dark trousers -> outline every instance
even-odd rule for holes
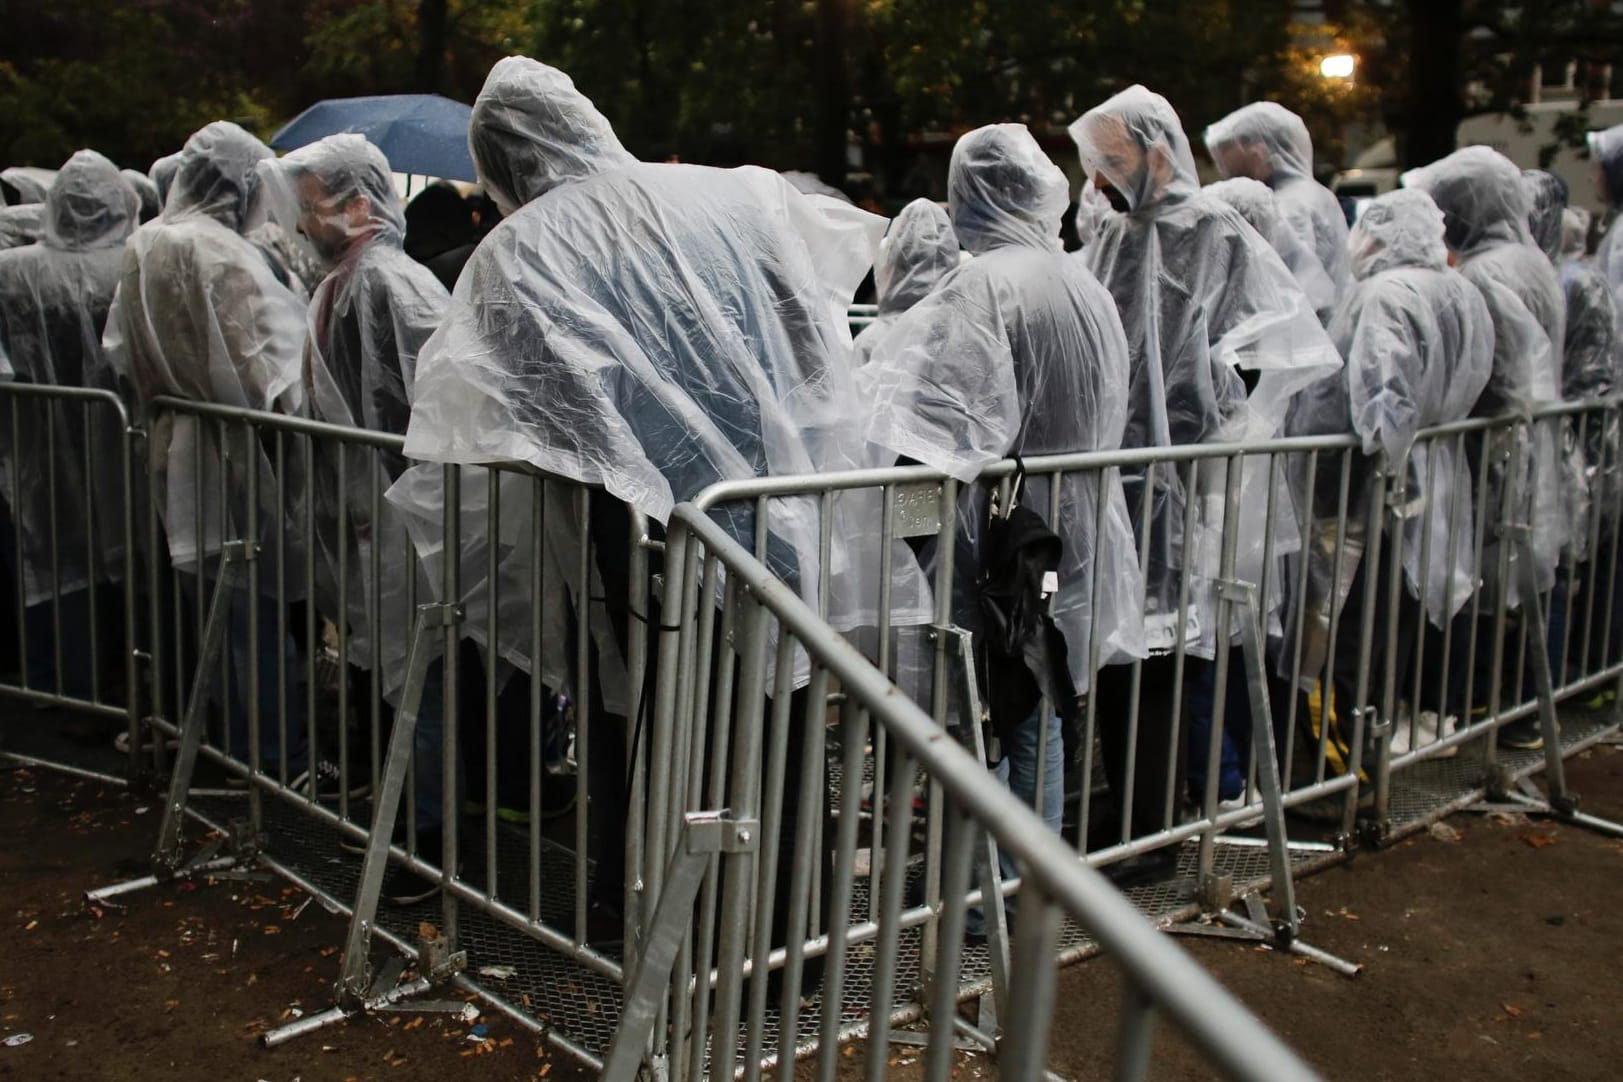
[[[1370,560],[1361,560],[1339,616],[1333,678],[1338,712],[1348,712],[1357,706],[1381,706],[1388,673],[1386,661],[1389,644],[1395,638],[1396,651],[1391,676],[1394,687],[1392,709],[1408,694],[1416,640],[1425,617],[1418,603],[1410,597],[1401,568],[1396,619],[1388,595],[1395,545],[1382,545],[1381,559],[1374,572],[1374,598],[1367,597],[1371,571]],[[1364,616],[1372,608],[1374,621],[1366,702],[1358,703],[1356,697]]]
[[[652,616],[646,628],[631,628],[629,614],[630,518],[624,505],[601,493],[593,493],[591,535],[605,594],[603,600],[623,656],[633,633],[648,635],[650,665],[642,696],[643,717],[626,720],[604,712],[596,679],[589,681],[591,701],[591,746],[588,780],[592,819],[589,839],[596,868],[592,902],[618,911],[623,903],[630,744],[647,742],[658,652],[656,632],[661,623],[656,603],[651,603]],[[823,725],[823,711],[811,710],[807,688],[792,694],[787,725],[788,759],[783,796],[783,815],[775,852],[759,853],[760,860],[775,860],[778,872],[771,904],[774,948],[787,944],[790,906],[793,900],[793,857],[797,836],[817,828],[817,822],[800,822],[797,812],[802,790],[801,752],[809,725]],[[823,843],[820,852],[824,928],[828,923],[835,827],[826,795],[829,779],[826,756],[821,772],[814,772],[812,783],[820,786],[817,808]],[[736,682],[731,702],[717,703],[715,682],[723,652],[732,647],[720,637],[719,624],[712,645],[709,742],[718,737],[717,727],[740,717],[742,704]],[[760,770],[764,782],[768,751],[772,742],[770,697],[763,706]],[[822,970],[818,960],[808,958],[802,983],[816,982]],[[650,762],[649,770],[686,770],[686,764]],[[730,734],[729,748],[737,749],[737,730]],[[710,778],[705,778],[704,793],[710,792]]]
[[[1131,727],[1130,711],[1133,669],[1130,665],[1105,666],[1094,678],[1095,714],[1103,752],[1105,773],[1114,799],[1115,823],[1109,825],[1107,815],[1102,824],[1115,829],[1103,839],[1107,845],[1120,837],[1121,822],[1128,822],[1128,837],[1140,837],[1165,827],[1170,776],[1173,824],[1177,821],[1180,805],[1178,789],[1184,775],[1179,759],[1182,753],[1180,711],[1189,712],[1189,704],[1180,702],[1180,688],[1174,680],[1175,660],[1172,656],[1152,657],[1142,663],[1138,728],[1131,763],[1128,756]],[[1131,809],[1123,803],[1130,771],[1133,779]]]

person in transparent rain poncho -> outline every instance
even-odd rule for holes
[[[874,268],[874,276],[877,295],[877,317],[855,340],[856,362],[863,365],[870,359],[873,345],[897,319],[929,294],[946,274],[958,266],[960,261],[959,242],[946,212],[934,201],[920,198],[909,203],[892,221],[880,245]]]
[[[1492,319],[1495,340],[1493,375],[1471,414],[1478,417],[1529,416],[1536,408],[1560,402],[1567,305],[1557,272],[1545,254],[1533,243],[1528,226],[1528,204],[1519,168],[1490,147],[1472,146],[1402,175],[1402,184],[1428,193],[1445,214],[1445,242],[1460,273],[1483,293]],[[1570,537],[1560,459],[1559,421],[1547,419],[1531,426],[1531,432],[1498,433],[1468,445],[1474,473],[1487,468],[1486,505],[1479,510],[1492,523],[1530,523],[1534,583],[1540,595],[1554,587],[1559,556]],[[1489,530],[1482,555],[1483,587],[1473,687],[1452,689],[1447,711],[1456,714],[1467,689],[1473,709],[1485,709],[1492,697],[1492,615],[1498,602],[1516,610],[1524,600],[1515,549],[1501,550],[1510,540],[1499,531]],[[1535,720],[1501,729],[1500,739],[1513,746],[1538,745]],[[1502,562],[1508,579],[1502,598],[1492,589]],[[1454,637],[1455,643],[1472,641],[1468,630]],[[1515,507],[1507,504],[1513,493],[1519,494]]]
[[[420,354],[407,453],[430,462],[517,463],[579,485],[603,486],[609,498],[593,493],[590,532],[620,654],[627,643],[628,566],[625,504],[662,523],[674,505],[719,480],[814,473],[862,463],[861,402],[850,379],[851,343],[844,313],[872,258],[884,221],[850,206],[806,197],[772,171],[636,162],[605,119],[564,73],[526,58],[509,58],[495,64],[474,106],[469,142],[480,178],[506,217],[472,256],[459,281],[446,321]],[[775,500],[767,526],[766,563],[815,605],[827,597],[829,620],[842,629],[876,624],[879,508],[836,502],[832,569],[821,583],[816,502]],[[591,709],[592,835],[599,856],[593,903],[618,909],[625,800],[625,723]],[[915,562],[893,596],[913,595],[894,625],[928,622],[928,592]],[[721,526],[748,547],[755,547],[754,502],[715,511]],[[786,867],[795,830],[786,824],[780,839]],[[910,556],[905,545],[892,545],[898,570]],[[526,615],[514,640],[530,641]],[[591,680],[582,696],[607,690]]]
[[[1348,704],[1355,702],[1367,584],[1374,574],[1376,635],[1396,634],[1395,668],[1387,673],[1385,648],[1373,650],[1368,695],[1381,704],[1390,678],[1394,704],[1412,698],[1410,677],[1417,639],[1427,622],[1440,631],[1468,603],[1477,585],[1472,470],[1452,439],[1415,442],[1420,429],[1467,418],[1491,378],[1494,328],[1483,295],[1448,264],[1443,214],[1424,192],[1400,189],[1368,202],[1350,234],[1353,283],[1328,328],[1346,361],[1345,377],[1319,383],[1299,400],[1289,424],[1292,435],[1357,434],[1366,458],[1353,460],[1348,478],[1346,535],[1337,537],[1341,470],[1321,468],[1315,493],[1312,544],[1306,556],[1305,623],[1298,656],[1294,633],[1279,663],[1286,676],[1297,671],[1310,698],[1305,743],[1317,748],[1322,735],[1332,768],[1346,769]],[[1383,539],[1379,568],[1364,559],[1370,485],[1385,483],[1375,471],[1375,454],[1384,454],[1389,476],[1402,478],[1402,488],[1383,504],[1399,512],[1403,526]],[[1400,712],[1391,743],[1395,755],[1443,736],[1438,713],[1424,698],[1412,724]],[[1407,598],[1418,599],[1418,611],[1404,607],[1393,624],[1384,585],[1395,560],[1401,560]],[[1339,619],[1330,697],[1322,692],[1331,618]],[[1319,732],[1327,712],[1331,734]]]
[[[305,306],[274,275],[260,251],[242,236],[260,212],[257,168],[272,152],[235,123],[213,122],[188,139],[161,215],[130,237],[105,339],[109,360],[142,404],[163,395],[252,409],[298,413],[303,403],[301,380]],[[184,414],[160,412],[147,423],[152,492],[188,605],[178,620],[197,621],[218,587],[228,590],[229,689],[216,675],[210,689],[226,703],[230,753],[247,758],[251,710],[259,710],[261,766],[289,780],[304,771],[306,730],[295,645],[285,629],[293,626],[273,599],[280,555],[287,555],[281,572],[294,601],[305,576],[296,529],[299,499],[291,477],[277,477],[264,443],[250,433]],[[221,573],[224,545],[237,540],[257,541],[262,547],[251,572]],[[250,655],[250,619],[257,617],[258,656]],[[248,702],[249,675],[257,667],[258,702]],[[278,730],[279,710],[287,717],[285,760]],[[255,582],[260,594],[254,615],[248,602]]]
[[[1600,240],[1593,257],[1595,265],[1607,281],[1616,302],[1623,308],[1623,229],[1618,228],[1619,209],[1623,207],[1623,123],[1604,130],[1586,133],[1587,145],[1593,164],[1596,192],[1607,209],[1610,221]]]
[[[1582,207],[1567,206],[1561,215],[1561,246],[1557,266],[1564,273],[1567,266],[1573,264],[1593,269],[1593,262],[1588,251],[1588,243],[1592,220],[1590,212]]]
[[[44,232],[45,214],[45,204],[23,204],[25,205],[0,207],[0,251],[23,246],[36,242]]]
[[[953,272],[874,343],[872,361],[857,376],[874,409],[870,424],[874,442],[970,482],[985,465],[1009,456],[1117,449],[1127,420],[1128,347],[1112,297],[1080,262],[1063,254],[1058,235],[1067,200],[1067,180],[1023,125],[999,124],[971,131],[956,142],[949,167],[949,206],[956,235],[975,257]],[[1051,612],[1064,641],[1028,649],[1024,673],[989,670],[985,687],[1003,752],[997,774],[1057,832],[1062,825],[1065,765],[1062,717],[1078,722],[1075,697],[1088,691],[1099,664],[1143,655],[1139,577],[1131,527],[1118,475],[1108,470],[1075,472],[1062,477],[1034,476],[1026,480],[1021,501],[1048,522],[1064,545]],[[973,588],[987,555],[982,545],[989,493],[976,486],[966,491],[959,512],[953,607],[956,623],[982,634]],[[1126,746],[1125,717],[1100,713],[1108,761]],[[1120,796],[1122,776],[1113,770],[1110,780]],[[1059,666],[1069,679],[1059,680],[1049,666]],[[1006,859],[1004,875],[1018,874]]]
[[[1115,213],[1109,201],[1098,189],[1091,177],[1086,177],[1078,193],[1072,223],[1079,247],[1084,248],[1097,237],[1107,216]]]
[[[147,174],[133,169],[123,169],[120,174],[139,198],[139,224],[144,224],[157,216],[161,209],[161,198],[156,185]]]
[[[0,542],[7,576],[21,569],[28,647],[26,665],[29,687],[63,692],[88,699],[98,675],[82,652],[91,649],[99,662],[116,658],[119,648],[103,631],[121,625],[113,615],[117,594],[98,588],[124,579],[122,424],[108,407],[37,399],[7,401],[0,435],[0,490],[9,513]],[[18,382],[79,387],[100,367],[101,340],[122,264],[124,244],[136,225],[137,198],[109,160],[94,151],[80,150],[62,168],[46,197],[42,235],[39,242],[0,253],[0,363]],[[92,626],[91,591],[102,608]],[[57,670],[57,649],[68,664]],[[12,552],[20,529],[21,552]]]
[[[1615,583],[1610,568],[1614,537],[1623,500],[1620,463],[1623,446],[1615,411],[1597,409],[1568,420],[1563,458],[1567,488],[1566,520],[1573,525],[1567,549],[1572,566],[1564,562],[1557,570],[1558,584],[1551,598],[1549,652],[1551,667],[1559,685],[1569,663],[1577,676],[1606,664],[1605,600],[1608,583]],[[1568,402],[1599,401],[1615,395],[1622,386],[1623,342],[1619,341],[1618,307],[1604,277],[1582,257],[1588,227],[1587,213],[1575,229],[1569,224],[1568,189],[1561,177],[1539,169],[1522,174],[1529,203],[1529,228],[1535,241],[1557,269],[1567,304],[1562,392]],[[1612,602],[1611,643],[1623,643],[1623,604]],[[1589,657],[1582,657],[1585,625],[1590,627]],[[1597,617],[1591,620],[1584,611],[1593,594]],[[1599,704],[1610,701],[1602,693]]]
[[[450,295],[432,273],[403,252],[404,216],[389,163],[379,149],[356,133],[324,137],[260,169],[287,231],[302,234],[329,271],[316,289],[309,308],[303,371],[304,392],[311,417],[331,424],[403,435],[408,423],[417,356],[443,317]],[[381,497],[408,466],[398,453],[315,440],[309,448],[314,487],[307,495],[313,511],[316,603],[339,626],[345,659],[358,670],[375,672],[383,701],[398,708],[407,676],[415,600],[431,593],[400,512]],[[414,735],[414,816],[419,852],[439,854],[445,813],[443,788],[444,670],[436,634],[423,639],[424,682]],[[426,891],[393,865],[382,896],[399,905],[421,900]]]
[[[1223,178],[1246,177],[1262,182],[1275,192],[1282,217],[1297,236],[1317,257],[1334,286],[1337,300],[1350,284],[1347,219],[1336,196],[1314,178],[1312,137],[1301,117],[1275,102],[1256,102],[1239,109],[1205,129],[1205,143]]]
[[[1340,292],[1313,251],[1306,246],[1284,219],[1276,196],[1265,184],[1249,178],[1239,177],[1216,182],[1205,187],[1206,192],[1235,208],[1256,231],[1269,243],[1284,262],[1321,321],[1328,324]]]
[[[43,204],[55,176],[55,171],[36,167],[16,166],[0,170],[0,188],[5,194],[5,201],[11,205]]]
[[[1069,127],[1085,170],[1116,209],[1080,256],[1116,299],[1130,347],[1131,381],[1125,447],[1153,447],[1263,439],[1278,435],[1295,394],[1338,369],[1341,362],[1309,302],[1278,255],[1233,207],[1201,191],[1188,142],[1175,111],[1163,97],[1136,85],[1091,110]],[[1235,573],[1243,580],[1263,585],[1263,629],[1277,628],[1278,572],[1263,565],[1269,543],[1278,558],[1300,547],[1288,494],[1276,494],[1274,519],[1269,522],[1269,463],[1254,455],[1243,467],[1240,506],[1226,508],[1226,468],[1221,461],[1188,468],[1123,469],[1128,501],[1143,537],[1146,641],[1152,655],[1143,667],[1137,768],[1135,795],[1147,789],[1146,780],[1166,776],[1179,726],[1176,652],[1181,644],[1192,656],[1188,730],[1197,770],[1203,773],[1215,688],[1217,592],[1225,517],[1237,524]],[[1230,679],[1224,727],[1236,734],[1224,754],[1223,797],[1239,796],[1249,715],[1242,679]],[[1107,667],[1096,680],[1100,710],[1129,714],[1136,684],[1128,666]],[[1170,795],[1142,803],[1124,837],[1162,828]],[[1146,479],[1153,483],[1153,500],[1145,510]],[[1235,649],[1230,662],[1239,675],[1242,654]]]
[[[161,208],[166,201],[182,159],[182,152],[177,152],[155,159],[149,168],[148,175],[157,190]]]

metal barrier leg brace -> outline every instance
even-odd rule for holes
[[[657,1023],[674,964],[687,931],[701,885],[713,854],[752,852],[759,846],[759,822],[733,819],[725,812],[685,814],[681,842],[668,864],[662,890],[635,969],[628,980],[625,1007],[600,1075],[603,1082],[629,1082],[638,1076]]]
[[[1309,945],[1300,938],[1300,913],[1296,906],[1281,787],[1261,644],[1257,586],[1247,582],[1231,580],[1223,583],[1224,597],[1242,610],[1240,647],[1245,664],[1252,717],[1252,735],[1271,863],[1271,885],[1280,915],[1270,920],[1265,904],[1255,891],[1236,899],[1245,907],[1244,915],[1229,907],[1226,878],[1216,891],[1203,884],[1208,904],[1219,911],[1212,918],[1222,924],[1188,923],[1171,927],[1173,933],[1225,938],[1266,944],[1320,963],[1351,977],[1363,967]]]
[[[369,958],[380,896],[413,748],[416,726],[431,653],[428,641],[462,620],[459,606],[444,604],[419,605],[408,658],[407,682],[389,741],[380,791],[376,798],[356,900],[346,938],[341,974],[335,990],[336,1006],[266,1033],[262,1041],[270,1047],[343,1020],[358,1012],[376,1010],[386,1006],[401,1009],[401,1001],[444,982],[466,967],[466,957],[442,933],[420,938],[416,978],[404,984],[397,983],[405,968],[404,960],[395,955],[375,971]],[[462,1002],[419,1003],[416,1010],[462,1011]]]
[[[962,1051],[994,1051],[1001,1026],[999,1020],[1008,1014],[1010,947],[1008,914],[1002,902],[1002,878],[998,847],[990,833],[981,829],[972,844],[972,874],[982,899],[983,924],[991,968],[992,994],[980,996],[976,1025],[969,1028],[955,1012],[946,1018],[931,1018],[932,1024],[945,1025],[965,1032],[965,1038],[957,1043]],[[986,720],[974,665],[972,633],[957,626],[933,629],[935,633],[944,636],[949,652],[958,659],[952,670],[959,681],[959,700],[961,712],[955,734],[977,760],[984,763],[989,760],[985,730]],[[892,1031],[889,1036],[892,1043],[920,1046],[928,1045],[928,1032]],[[930,1005],[937,1001],[933,987],[922,988],[922,1001]],[[940,977],[932,971],[930,952],[926,952],[927,985]]]
[[[207,843],[190,861],[184,855],[183,825],[206,719],[205,710],[219,667],[216,660],[224,647],[231,590],[242,569],[258,555],[258,545],[248,542],[231,542],[224,547],[220,572],[206,617],[196,675],[180,730],[180,743],[164,801],[157,844],[152,857],[153,874],[86,892],[85,899],[93,908],[113,904],[112,898],[174,880],[197,876],[270,878],[256,873],[235,871],[239,864],[252,862],[260,843],[251,821],[233,821],[228,837]]]
[[[1547,797],[1526,777],[1514,783],[1501,765],[1487,781],[1489,799],[1470,808],[1479,812],[1510,811],[1547,816],[1611,836],[1623,838],[1623,824],[1579,811],[1579,796],[1567,787],[1552,673],[1546,648],[1548,632],[1542,606],[1536,600],[1538,596],[1532,548],[1532,527],[1519,523],[1506,528],[1514,543],[1523,614],[1529,625],[1530,661],[1535,679],[1544,756]]]

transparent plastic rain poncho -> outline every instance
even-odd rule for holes
[[[1618,227],[1618,211],[1623,208],[1623,123],[1602,131],[1587,133],[1587,143],[1590,155],[1598,172],[1597,178],[1607,205],[1613,212],[1612,221],[1599,243],[1594,257],[1596,265],[1606,279],[1616,301],[1623,307],[1623,228]]]
[[[602,116],[563,73],[526,58],[508,58],[495,65],[474,107],[469,144],[487,191],[508,216],[477,249],[459,280],[446,321],[421,353],[406,452],[427,462],[518,462],[563,479],[604,487],[615,497],[658,520],[714,482],[773,474],[809,474],[866,463],[860,428],[864,410],[853,385],[846,308],[873,258],[884,220],[830,200],[814,201],[768,170],[636,163]],[[877,509],[838,500],[827,615],[841,629],[874,625],[878,595]],[[818,599],[819,520],[815,500],[774,500],[768,532],[768,564],[810,599]],[[927,621],[929,604],[915,561],[896,589],[898,623]],[[715,516],[744,545],[754,548],[754,509],[728,503]]]
[[[182,152],[178,151],[155,160],[150,167],[148,174],[158,191],[160,206],[167,201],[168,195],[182,160]]]
[[[1588,237],[1592,222],[1592,217],[1587,209],[1580,207],[1568,206],[1562,213],[1561,246],[1559,265],[1563,266],[1569,262],[1590,263],[1588,252]]]
[[[1424,192],[1400,189],[1367,203],[1351,234],[1350,249],[1354,283],[1329,327],[1346,360],[1346,380],[1327,381],[1304,399],[1303,412],[1317,414],[1309,422],[1318,432],[1339,430],[1329,416],[1339,410],[1343,426],[1360,436],[1365,454],[1384,452],[1389,463],[1405,469],[1403,562],[1410,595],[1425,593],[1425,610],[1432,623],[1441,628],[1475,592],[1475,540],[1471,470],[1453,439],[1415,442],[1419,429],[1467,418],[1492,375],[1493,331],[1488,309],[1479,291],[1448,266],[1442,213]],[[1334,563],[1334,539],[1314,549],[1322,578],[1328,578]],[[1344,567],[1339,600],[1344,601],[1354,567]]]
[[[243,237],[244,227],[257,212],[258,163],[272,156],[268,147],[233,123],[215,121],[190,137],[161,215],[131,236],[106,339],[112,361],[142,401],[162,394],[259,410],[302,410],[301,368],[305,326],[305,305],[276,279],[261,252]],[[292,514],[296,494],[288,491],[279,502],[269,459],[257,440],[246,445],[240,427],[222,447],[217,426],[183,414],[162,414],[151,425],[149,440],[155,499],[166,529],[171,558],[179,569],[194,570],[202,557],[218,555],[223,539],[245,534],[248,485],[256,466],[260,535],[264,539]],[[260,568],[261,588],[270,589],[273,576]],[[303,576],[288,568],[288,583],[298,583]]]
[[[1107,198],[1099,192],[1092,178],[1088,177],[1084,181],[1078,193],[1073,220],[1073,225],[1079,245],[1084,248],[1096,238],[1105,219],[1115,213]]]
[[[969,482],[986,464],[1014,455],[1110,450],[1119,447],[1127,416],[1128,368],[1127,344],[1112,299],[1079,261],[1062,254],[1058,234],[1067,199],[1067,180],[1022,125],[1004,124],[977,129],[957,141],[949,169],[949,203],[956,234],[974,256],[881,336],[857,380],[873,406],[871,432],[874,442]],[[1055,505],[1059,516],[1049,523],[1064,545],[1053,615],[1066,637],[1072,679],[1080,693],[1090,687],[1095,646],[1101,663],[1144,654],[1139,604],[1141,584],[1120,478],[1112,471],[1080,471],[1062,476],[1056,494],[1049,476],[1028,477],[1023,502],[1048,521]],[[959,513],[959,576],[954,607],[957,619],[974,630],[979,622],[966,588],[981,563],[978,543],[987,495],[978,487],[967,492]]]
[[[47,196],[43,236],[37,244],[0,253],[0,360],[20,382],[84,387],[101,365],[101,340],[121,268],[125,241],[135,227],[136,198],[113,164],[97,152],[82,149],[66,162]],[[21,532],[26,605],[38,604],[53,597],[53,582],[65,593],[97,582],[122,580],[123,566],[121,422],[111,408],[23,398],[15,413],[7,405],[0,426],[0,489]],[[53,573],[52,535],[56,538]]]
[[[300,231],[332,270],[317,287],[309,309],[303,387],[311,417],[328,423],[402,435],[406,432],[418,352],[442,320],[450,296],[432,272],[403,253],[404,215],[387,158],[360,134],[330,136],[260,167],[270,203],[277,208],[285,231]],[[340,454],[335,444],[318,440],[310,446],[315,487],[308,495],[315,518],[317,601],[330,616],[344,615],[350,660],[364,668],[379,667],[385,695],[393,698],[402,685],[414,614],[412,599],[431,595],[400,512],[380,497],[407,468],[401,455],[350,445]],[[374,589],[372,553],[378,553],[379,574]],[[339,591],[339,566],[347,570],[346,589]]]
[[[43,204],[50,187],[54,180],[57,171],[34,167],[10,167],[0,171],[0,182],[4,182],[16,195],[11,201],[12,205]]]
[[[0,251],[31,244],[38,240],[44,229],[45,209],[44,204],[23,204],[25,205],[0,207]]]
[[[1528,205],[1519,168],[1488,147],[1475,146],[1462,149],[1432,164],[1403,174],[1402,183],[1428,193],[1445,214],[1445,243],[1456,258],[1459,272],[1482,292],[1491,315],[1495,338],[1493,376],[1472,413],[1477,416],[1525,414],[1561,400],[1563,344],[1565,340],[1565,300],[1555,268],[1532,240],[1528,225]],[[1488,506],[1481,513],[1531,522],[1536,581],[1541,592],[1553,585],[1555,565],[1569,537],[1556,424],[1546,420],[1532,427],[1529,455],[1517,457],[1515,475],[1491,466]],[[1512,479],[1523,496],[1521,507],[1498,512]],[[1508,601],[1513,607],[1521,601],[1514,575]]]
[[[1281,257],[1322,322],[1327,322],[1334,309],[1339,291],[1319,260],[1283,219],[1274,193],[1265,184],[1249,178],[1237,177],[1207,185],[1205,191],[1233,207],[1264,237]]]
[[[946,211],[933,201],[921,198],[909,203],[893,220],[880,245],[874,269],[878,313],[875,320],[856,337],[855,346],[858,364],[868,361],[874,343],[896,319],[927,296],[946,274],[957,267],[960,261],[959,243]]]
[[[1245,176],[1265,183],[1275,192],[1282,217],[1314,253],[1333,282],[1338,298],[1351,282],[1347,250],[1348,225],[1338,198],[1314,178],[1312,138],[1301,117],[1275,102],[1260,102],[1245,106],[1207,128],[1204,141],[1223,177]]]
[[[1566,303],[1566,315],[1562,394],[1568,402],[1608,398],[1622,385],[1619,368],[1623,353],[1620,349],[1617,305],[1602,275],[1582,257],[1582,243],[1587,234],[1587,215],[1579,234],[1579,258],[1567,259],[1563,250],[1568,244],[1566,183],[1552,173],[1532,169],[1523,175],[1530,208],[1529,227],[1536,241],[1557,268]],[[1564,458],[1569,485],[1567,519],[1574,527],[1568,545],[1576,558],[1584,558],[1590,532],[1585,526],[1590,512],[1597,509],[1608,522],[1616,519],[1623,497],[1617,464],[1622,436],[1614,413],[1593,411],[1569,421]]]
[[[1085,262],[1116,299],[1131,352],[1130,404],[1124,447],[1162,446],[1269,438],[1278,434],[1296,393],[1336,371],[1341,362],[1305,295],[1273,249],[1232,207],[1200,191],[1188,143],[1174,111],[1164,98],[1136,85],[1090,111],[1069,127],[1088,174],[1101,176],[1124,197],[1131,211],[1107,217],[1097,239],[1081,252]],[[1216,640],[1214,618],[1226,485],[1221,467],[1199,470],[1194,536],[1185,538],[1185,469],[1157,468],[1146,583],[1146,636],[1152,650],[1171,649],[1181,637],[1202,656],[1211,656]],[[1236,572],[1254,583],[1262,581],[1268,498],[1267,467],[1258,458],[1245,466]],[[1278,502],[1272,535],[1275,555],[1284,556],[1300,547],[1288,497]],[[1191,609],[1178,629],[1179,596],[1186,561],[1191,577]],[[1130,504],[1143,480],[1144,470],[1128,471]],[[1238,369],[1252,370],[1256,380],[1249,395]]]
[[[139,223],[144,223],[156,217],[160,213],[162,201],[155,183],[145,174],[133,169],[122,169],[121,175],[139,199]]]

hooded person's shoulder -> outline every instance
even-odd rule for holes
[[[367,245],[357,260],[353,275],[354,289],[371,294],[385,294],[405,300],[442,305],[450,298],[448,291],[428,266],[412,258],[397,244],[381,242]]]

